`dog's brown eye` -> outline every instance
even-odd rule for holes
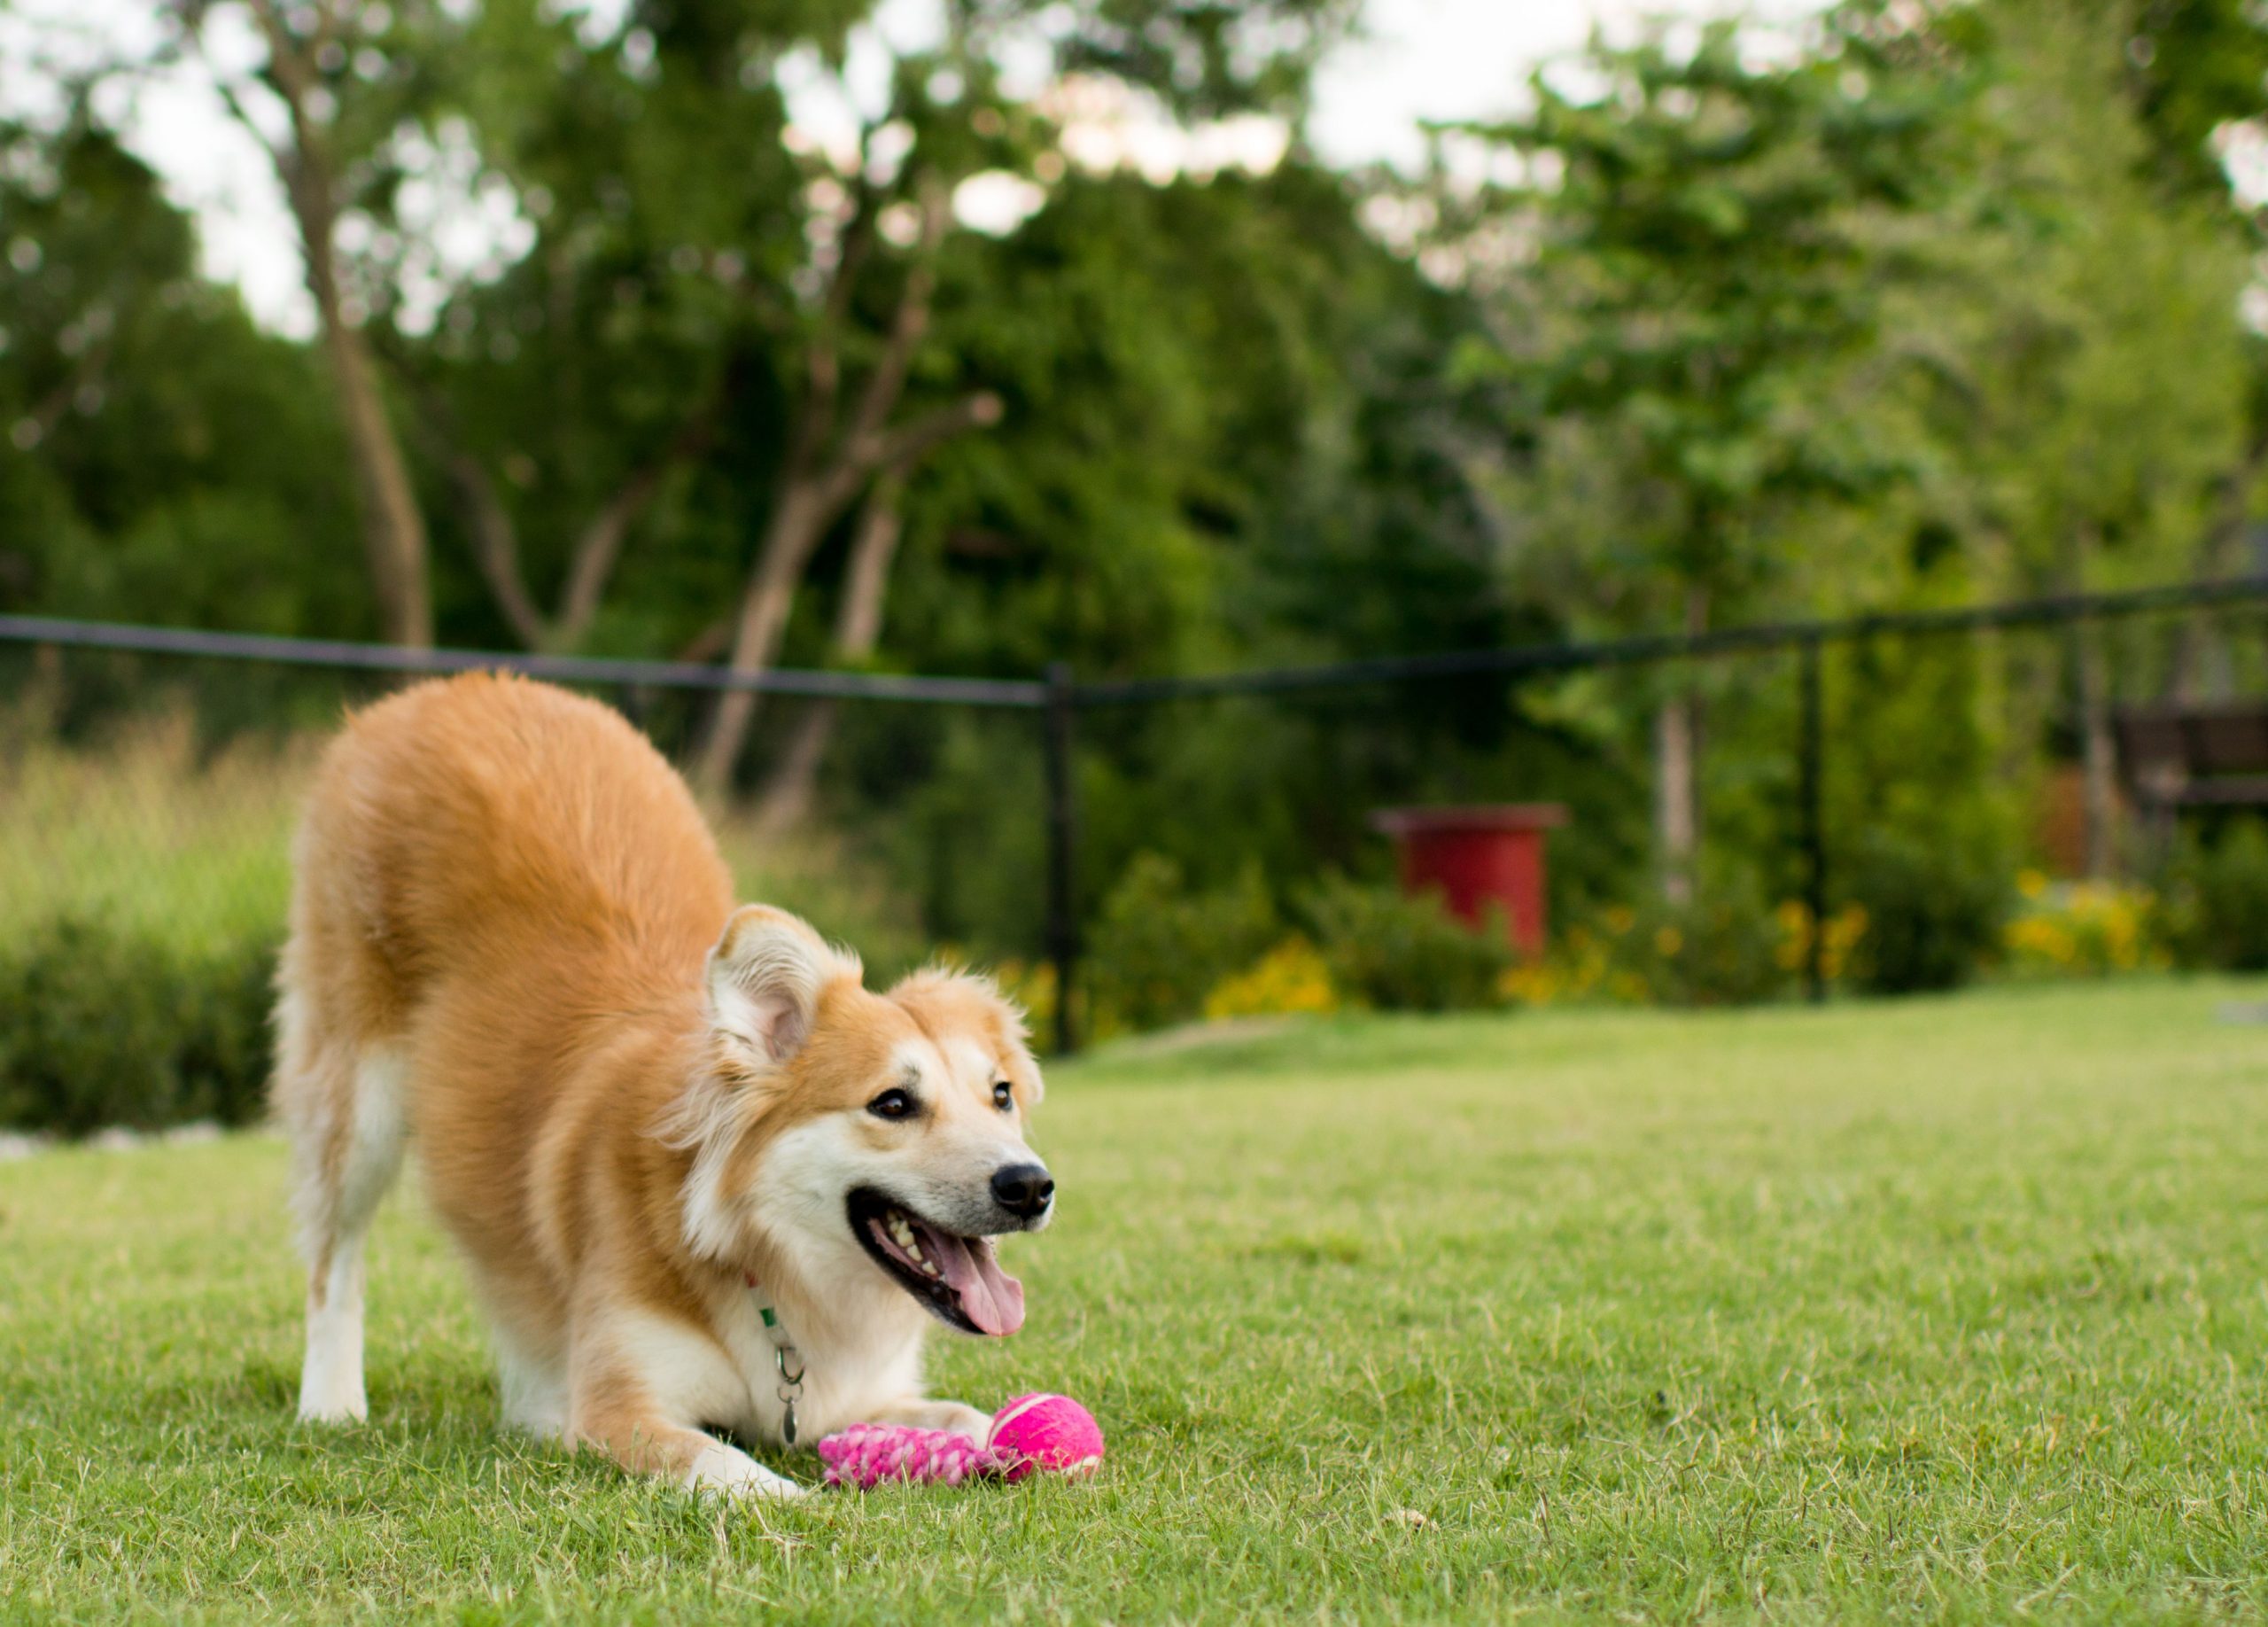
[[[997,1109],[1003,1111],[1010,1110],[1014,1103],[1013,1088],[1009,1082],[1003,1080],[996,1082],[993,1087],[993,1099]]]
[[[902,1119],[913,1113],[915,1102],[905,1090],[894,1088],[879,1094],[867,1104],[867,1110],[875,1117],[892,1120]]]

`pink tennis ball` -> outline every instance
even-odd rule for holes
[[[1036,1392],[1013,1399],[996,1414],[986,1444],[990,1453],[1001,1464],[1005,1479],[1014,1482],[1042,1469],[1066,1474],[1091,1474],[1099,1465],[1104,1453],[1104,1438],[1095,1418],[1078,1402],[1060,1395]]]

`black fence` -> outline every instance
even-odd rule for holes
[[[947,708],[1024,720],[1041,765],[1044,922],[1038,938],[1055,976],[1055,1045],[1061,1052],[1076,1049],[1081,826],[1075,763],[1088,731],[1107,714],[1169,705],[1490,680],[1507,683],[1588,671],[1776,656],[1793,658],[1798,691],[1794,732],[1797,868],[1810,924],[1805,973],[1813,997],[1825,995],[1821,932],[1830,889],[1823,796],[1829,749],[1821,697],[1824,653],[1878,638],[1937,639],[2134,619],[2225,611],[2268,603],[2268,575],[2098,594],[2055,596],[1947,611],[1747,626],[1697,634],[1553,643],[1184,677],[1085,681],[1060,664],[1032,681],[780,670],[742,675],[704,665],[453,650],[424,650],[0,615],[0,656],[14,656],[17,684],[36,683],[41,664],[74,651],[260,670],[284,684],[321,674],[346,701],[399,676],[503,669],[607,694],[667,749],[674,725],[661,717],[656,697],[692,702],[734,689],[812,703],[879,708]]]

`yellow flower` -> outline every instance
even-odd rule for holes
[[[1514,964],[1499,977],[1497,987],[1499,996],[1510,1002],[1534,1006],[1547,1005],[1565,993],[1566,988],[1556,969],[1546,962],[1538,962]]]
[[[2038,899],[2047,892],[2049,885],[2048,876],[2035,868],[2026,868],[2019,872],[2016,880],[2017,888],[2022,896],[2028,899]]]
[[[2171,958],[2155,937],[2156,918],[2153,896],[2145,890],[2086,883],[2070,889],[2056,902],[2044,901],[2008,925],[2005,941],[2016,970],[2038,974],[2101,976],[2162,963]]]
[[[1056,969],[1052,962],[1044,961],[1032,964],[1013,960],[996,964],[991,969],[996,984],[1024,1009],[1035,1032],[1051,1031],[1057,1001]]]
[[[1323,957],[1305,938],[1294,936],[1276,946],[1245,972],[1223,978],[1208,995],[1204,1007],[1206,1017],[1216,1020],[1242,1016],[1329,1013],[1338,1008],[1340,1002]]]
[[[1653,940],[1656,952],[1665,959],[1675,956],[1682,947],[1682,935],[1674,926],[1664,925],[1657,930]]]

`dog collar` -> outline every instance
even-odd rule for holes
[[[780,1382],[775,1392],[782,1405],[781,1435],[783,1444],[791,1448],[796,1444],[798,1435],[797,1405],[800,1398],[805,1370],[804,1361],[753,1273],[743,1272],[745,1288],[757,1299],[757,1310],[767,1337],[773,1346]]]

